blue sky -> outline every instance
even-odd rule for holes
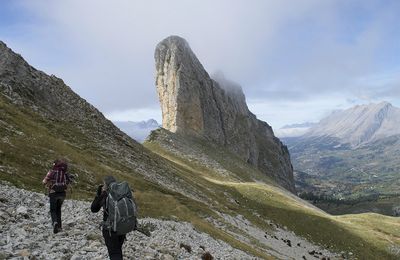
[[[251,111],[277,129],[283,125],[318,120],[333,110],[347,108],[357,104],[386,100],[400,107],[400,1],[339,1],[322,0],[274,1],[259,0],[215,1],[156,0],[142,1],[80,1],[76,0],[56,1],[45,0],[29,1],[0,1],[0,39],[15,51],[21,54],[34,67],[61,78],[75,91],[98,108],[111,119],[136,121],[154,118],[160,121],[161,114],[154,84],[154,60],[153,56],[155,45],[164,38],[173,34],[185,37],[210,74],[218,70],[223,71],[228,78],[239,83],[244,91]]]

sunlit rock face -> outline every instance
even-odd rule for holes
[[[185,40],[177,36],[170,36],[158,44],[155,51],[156,69],[156,86],[162,110],[162,126],[169,131],[183,135],[199,137],[225,147],[237,155],[243,160],[256,167],[266,174],[272,177],[281,185],[291,191],[295,192],[293,177],[293,172],[287,148],[275,137],[271,127],[265,122],[259,120],[248,109],[242,89],[239,85],[226,79],[222,74],[218,73],[212,77],[208,74]]]

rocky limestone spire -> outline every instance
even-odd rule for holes
[[[201,91],[202,88],[209,88],[212,83],[210,78],[194,54],[185,40],[177,36],[173,36],[166,39],[157,46],[155,55],[157,75],[156,83],[162,109],[162,113],[163,127],[173,132],[188,133],[198,135],[202,135],[204,131],[204,120],[202,108],[203,94],[211,94],[210,88],[208,91]],[[208,96],[208,100],[212,102],[212,97]],[[197,78],[191,78],[192,75]],[[195,74],[191,73],[196,70]]]
[[[248,109],[242,89],[239,85],[228,80],[220,73],[214,75],[214,79],[211,78],[190,48],[188,43],[183,38],[176,36],[170,36],[158,44],[155,51],[156,71],[156,84],[162,111],[163,128],[175,133],[202,138],[225,147],[250,164],[255,166],[268,175],[274,178],[277,182],[290,191],[295,192],[292,167],[287,148],[274,135],[271,127],[266,123],[257,119]]]

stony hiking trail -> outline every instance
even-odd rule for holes
[[[0,231],[0,259],[107,259],[107,251],[99,227],[102,217],[102,212],[95,214],[90,212],[90,202],[65,199],[62,210],[63,218],[63,231],[57,234],[52,233],[50,222],[48,197],[43,194],[16,188],[7,184],[0,184],[0,223],[2,227]],[[207,234],[196,231],[190,223],[167,221],[149,218],[143,218],[138,221],[151,235],[149,236],[137,231],[130,233],[123,247],[124,256],[128,259],[201,259],[207,252],[216,259],[258,259],[253,256],[234,248],[222,241],[214,239]],[[251,234],[256,239],[266,239],[273,249],[270,253],[279,259],[342,259],[326,250],[319,248],[283,229],[278,228],[274,236],[268,237],[257,229],[252,228],[250,224],[239,217],[228,221]]]
[[[103,241],[99,227],[102,217],[102,213],[94,214],[90,212],[90,203],[68,199],[64,202],[62,211],[63,217],[63,231],[57,234],[52,233],[50,222],[48,197],[43,194],[31,192],[6,185],[0,184],[0,246],[0,259],[108,259],[107,251]],[[256,259],[243,252],[233,248],[224,242],[215,240],[206,234],[197,232],[191,224],[171,221],[165,221],[148,218],[139,219],[141,225],[146,225],[151,232],[151,236],[149,237],[137,231],[129,234],[123,248],[125,259],[201,259],[204,253],[209,252],[216,259]]]

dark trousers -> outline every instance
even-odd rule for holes
[[[57,222],[59,228],[62,228],[61,212],[61,208],[66,195],[65,192],[61,192],[63,193],[51,193],[49,194],[50,202],[50,211],[52,223],[54,225],[55,222]]]
[[[117,235],[116,232],[109,232],[109,230],[103,229],[102,233],[105,241],[110,259],[111,260],[121,260],[123,259],[122,250],[122,246],[124,242],[125,239],[125,235]]]

